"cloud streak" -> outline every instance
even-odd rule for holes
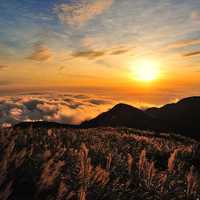
[[[168,45],[167,48],[168,49],[175,49],[182,48],[195,45],[199,45],[200,43],[200,39],[188,39],[186,40],[181,40]]]
[[[182,56],[186,57],[189,57],[196,56],[200,55],[200,51],[196,51],[188,53],[187,53]]]
[[[93,59],[104,56],[105,54],[105,52],[103,51],[97,51],[90,50],[86,51],[83,51],[72,53],[72,57],[76,58],[80,58],[80,57],[84,58]]]
[[[8,66],[6,65],[0,65],[0,70],[3,70],[8,68]]]
[[[88,21],[99,15],[100,15],[112,5],[113,1],[114,0],[96,0],[92,2],[91,3],[86,0],[81,0],[83,1],[76,1],[72,3],[61,4],[57,5],[54,9],[58,17],[61,22],[68,25],[73,26],[79,27],[84,24]]]
[[[49,60],[53,57],[53,53],[49,48],[42,44],[37,43],[34,47],[32,54],[29,57],[28,55],[28,59],[30,59],[36,61],[45,61]]]
[[[115,56],[125,54],[129,52],[130,50],[131,52],[131,50],[127,48],[118,47],[116,48],[105,49],[99,50],[92,50],[78,51],[71,54],[72,57],[75,58],[83,58],[92,59],[90,60],[94,59],[109,55],[111,56]]]

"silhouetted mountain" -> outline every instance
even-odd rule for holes
[[[165,126],[163,130],[168,132],[170,131],[188,135],[195,136],[199,134],[200,130],[200,97],[189,97],[184,99],[183,99],[176,103],[168,104],[160,108],[151,108],[146,110],[146,114],[147,113],[153,117],[158,119],[162,121]]]
[[[84,122],[79,125],[72,125],[62,124],[54,122],[24,122],[14,126],[16,127],[28,127],[30,126],[40,128],[38,127],[49,128],[59,127],[68,128],[81,128],[104,127],[126,127],[139,129],[144,130],[149,130],[161,132],[171,132],[178,133],[183,135],[192,137],[199,138],[200,130],[200,97],[190,97],[183,99],[176,103],[168,104],[162,107],[158,108],[150,108],[144,111],[132,106],[122,103],[118,104],[111,109],[106,112],[102,113],[93,119]]]
[[[150,108],[144,111],[138,109],[134,107],[124,104],[119,104],[115,106],[110,110],[101,114],[95,118],[89,121],[83,122],[81,126],[86,127],[110,126],[117,127],[123,127],[138,128],[144,130],[150,130],[166,132],[173,132],[181,134],[187,136],[198,138],[198,134],[200,133],[200,97],[189,97],[184,99],[183,99],[176,103],[168,104],[160,108]]]
[[[91,120],[82,123],[81,126],[86,128],[91,127],[111,126],[112,127],[128,127],[142,129],[151,129],[155,127],[155,123],[156,123],[155,119],[148,114],[141,110],[132,106],[125,104],[119,103],[121,104],[118,104],[108,111],[103,113],[99,115],[95,118]]]

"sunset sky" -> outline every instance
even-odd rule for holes
[[[24,92],[36,92],[49,91],[85,93],[92,95],[108,96],[114,100],[155,105],[159,105],[170,102],[183,97],[200,94],[200,0],[70,0],[0,0],[0,95],[11,95]],[[146,63],[147,67],[151,65],[156,68],[156,76],[146,82],[138,73],[147,73],[140,70],[144,65],[140,63]]]

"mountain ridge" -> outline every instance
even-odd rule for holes
[[[194,96],[181,99],[176,103],[167,104],[161,107],[154,107],[143,110],[127,104],[123,103],[116,104],[116,105],[107,111],[100,114],[91,120],[85,121],[78,125],[61,124],[54,122],[22,122],[14,126],[16,127],[20,127],[32,125],[34,127],[51,127],[83,128],[106,127],[124,127],[161,132],[171,132],[178,133],[183,135],[197,138],[199,137],[198,133],[200,133],[200,125],[199,121],[200,117],[200,96]]]

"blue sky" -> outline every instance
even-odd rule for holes
[[[30,0],[29,1],[23,0],[9,0],[11,1],[1,0],[0,9],[0,24],[1,28],[0,35],[0,41],[4,43],[9,47],[14,48],[25,48],[23,43],[35,42],[35,40],[49,40],[45,36],[45,32],[49,32],[48,38],[54,37],[53,33],[63,34],[70,46],[72,41],[75,45],[79,46],[80,39],[86,35],[91,37],[96,36],[105,37],[106,43],[110,44],[115,43],[125,43],[131,40],[134,42],[146,42],[151,44],[151,40],[159,39],[158,34],[165,33],[160,37],[164,37],[162,42],[165,43],[172,41],[191,38],[195,38],[200,36],[199,24],[191,24],[191,16],[194,12],[198,13],[200,9],[200,2],[197,0],[166,0],[162,1],[154,0],[142,0],[138,1],[128,0],[123,1],[115,0],[110,7],[99,15],[94,17],[86,22],[83,26],[77,29],[68,25],[63,26],[55,12],[55,6],[62,4],[72,4],[76,1],[58,1],[50,0],[46,1]],[[62,47],[62,38],[57,38]],[[88,2],[95,2],[93,1],[85,1]]]
[[[96,16],[92,19],[87,21],[81,28],[77,29],[66,24],[63,26],[62,22],[59,21],[54,9],[56,5],[65,4],[72,4],[76,1],[57,1],[51,0],[45,1],[27,0],[9,0],[11,1],[1,0],[0,9],[0,26],[2,27],[0,33],[1,42],[6,43],[7,47],[15,48],[19,47],[24,48],[23,43],[43,39],[46,31],[61,34],[67,35],[71,38],[67,39],[79,46],[77,43],[84,35],[91,36],[99,35],[106,38],[106,43],[125,43],[130,40],[137,41],[148,42],[152,39],[160,38],[156,35],[164,31],[172,31],[168,34],[162,36],[167,37],[163,42],[166,42],[181,39],[194,38],[199,37],[200,31],[197,24],[191,24],[190,18],[193,12],[197,12],[198,13],[200,9],[200,2],[196,0],[166,0],[162,1],[154,0],[142,0],[138,1],[128,0],[122,1],[114,0],[110,8],[100,15]],[[91,3],[95,1],[87,1]]]

